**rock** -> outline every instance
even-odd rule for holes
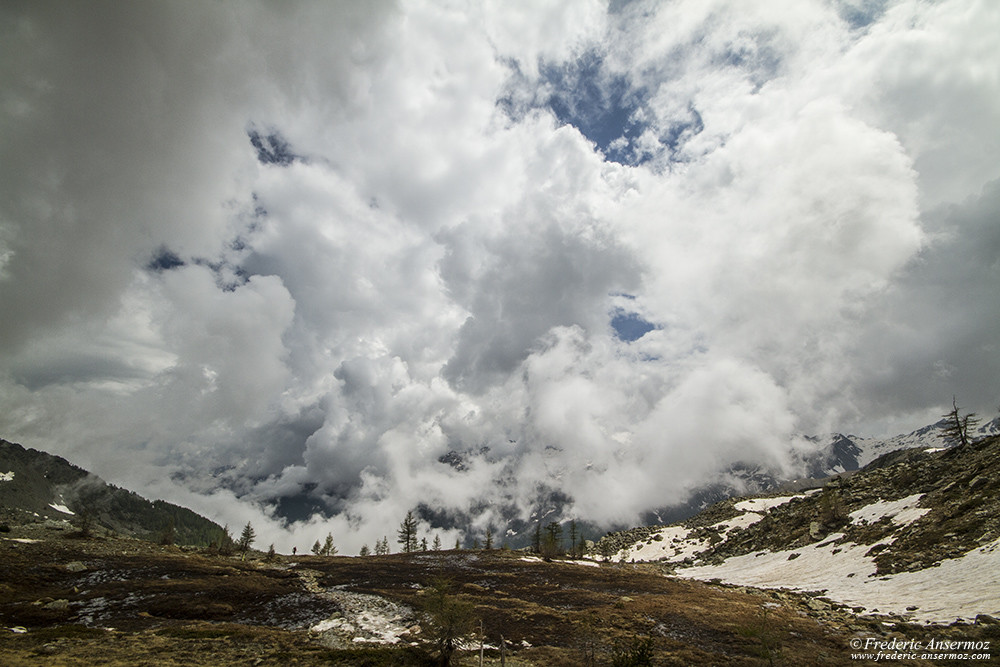
[[[811,610],[819,612],[820,611],[826,611],[831,609],[831,605],[821,600],[811,598],[806,602],[806,606]]]
[[[69,601],[65,599],[58,599],[53,601],[46,604],[44,608],[55,610],[69,610]]]
[[[811,521],[809,527],[809,534],[812,539],[819,539],[822,535],[822,528],[820,523],[816,521]]]
[[[64,566],[67,571],[70,572],[76,573],[85,571],[87,568],[82,562],[76,561],[68,563]]]

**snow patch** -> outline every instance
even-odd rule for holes
[[[736,517],[713,524],[711,527],[717,529],[723,533],[727,533],[734,528],[745,528],[758,522],[763,519],[763,514],[752,511],[750,511]]]
[[[330,643],[337,644],[342,643],[346,640],[352,643],[395,644],[401,640],[401,636],[408,633],[414,622],[414,612],[407,607],[378,596],[327,588],[322,594],[337,603],[343,612],[310,626],[310,631],[324,636]]]
[[[13,481],[15,473],[12,471],[4,473],[0,473],[0,482],[6,482]]]
[[[678,563],[697,556],[712,545],[707,539],[699,537],[691,537],[692,531],[680,525],[672,525],[652,534],[647,539],[619,552],[618,557],[619,562],[647,562],[656,561]],[[734,508],[744,513],[732,518],[718,522],[709,527],[717,531],[724,541],[732,529],[743,529],[761,520],[765,512],[798,498],[804,498],[806,494],[797,495],[748,499],[735,503]]]
[[[917,571],[877,577],[875,561],[866,554],[873,545],[835,544],[844,534],[831,534],[823,543],[774,552],[765,551],[728,558],[722,564],[686,568],[675,573],[679,577],[704,580],[719,579],[731,584],[767,588],[782,588],[803,591],[824,591],[828,597],[869,612],[892,613],[929,623],[945,623],[974,620],[978,614],[1000,615],[1000,538],[959,558],[942,561],[938,566]],[[916,605],[916,610],[906,609]]]
[[[29,544],[41,542],[43,541],[39,539],[25,538],[2,538],[8,541],[16,542],[25,544]]]
[[[50,503],[48,506],[62,513],[72,515],[76,514],[64,505],[60,504]]]
[[[756,498],[738,502],[734,505],[735,509],[744,512],[765,512],[773,508],[787,503],[794,499],[804,497],[804,495],[794,495],[790,496],[786,496],[763,498]]]
[[[932,510],[928,508],[920,508],[916,506],[924,494],[915,494],[904,498],[893,501],[886,501],[880,500],[863,508],[850,513],[851,523],[856,524],[868,524],[877,522],[884,517],[889,517],[897,526],[907,526]]]

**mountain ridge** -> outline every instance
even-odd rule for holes
[[[206,546],[222,537],[224,529],[214,522],[187,508],[160,500],[150,501],[131,491],[106,483],[99,477],[59,456],[0,439],[0,523],[46,523],[56,526],[91,524],[125,535],[145,539],[168,539],[179,544]]]

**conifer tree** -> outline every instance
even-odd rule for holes
[[[404,553],[410,553],[416,551],[418,542],[417,539],[417,520],[411,509],[407,514],[400,526],[397,532],[397,542],[401,545]]]
[[[945,421],[942,426],[944,439],[951,443],[965,446],[969,444],[969,431],[977,426],[979,421],[974,413],[969,413],[963,416],[960,414],[956,399],[953,395],[953,410],[942,416]]]
[[[362,557],[366,557],[370,555],[370,551],[368,545],[364,544],[361,549],[359,555]]]
[[[310,551],[317,556],[321,555],[322,551],[322,546],[317,539]]]
[[[334,545],[333,540],[332,533],[328,533],[328,535],[326,536],[324,544],[322,548],[322,554],[326,556],[331,556],[336,555],[337,551]]]
[[[441,541],[439,535],[435,534],[433,542],[433,550],[436,551],[440,551],[442,546]]]
[[[246,555],[256,536],[255,532],[250,522],[248,521],[241,534],[241,536],[237,544],[238,549],[242,555],[242,559],[245,559]]]
[[[485,550],[493,550],[493,537],[491,528],[488,526],[485,533],[485,542],[484,546]]]
[[[546,525],[546,535],[542,547],[542,555],[547,560],[562,555],[563,551],[562,546],[562,526],[557,522],[553,521]]]
[[[422,537],[424,538],[421,538],[420,545],[421,551],[425,552],[428,551],[428,543],[426,537]]]

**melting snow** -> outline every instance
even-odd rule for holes
[[[413,611],[407,607],[378,596],[351,592],[335,589],[326,589],[323,596],[336,602],[342,608],[342,613],[317,623],[310,627],[310,631],[324,635],[329,640],[335,639],[330,634],[348,639],[354,643],[396,644],[412,625],[414,620]]]
[[[844,534],[831,534],[823,543],[775,552],[760,552],[729,558],[720,565],[692,567],[677,571],[676,576],[697,579],[721,579],[731,584],[810,591],[823,590],[832,599],[872,612],[891,613],[910,617],[923,622],[949,623],[958,620],[972,620],[980,613],[1000,616],[1000,539],[968,553],[963,557],[944,561],[937,566],[918,571],[875,577],[876,566],[872,558],[865,555],[872,545],[834,544]],[[906,610],[912,605],[919,605],[916,611]]]
[[[65,506],[66,505],[50,503],[48,506],[60,512],[67,514],[74,515],[75,513]]]
[[[4,473],[0,473],[0,482],[4,482],[13,481],[15,473],[12,471]]]
[[[874,523],[885,517],[891,518],[892,522],[899,526],[909,525],[932,510],[928,508],[920,508],[916,506],[924,494],[915,494],[904,498],[893,501],[884,501],[880,500],[850,514],[851,521],[855,524]]]
[[[787,496],[764,498],[756,498],[738,502],[734,505],[735,509],[744,512],[764,512],[775,507],[785,504],[793,499],[805,497],[803,495],[795,495],[791,496]]]
[[[646,541],[637,543],[630,548],[619,552],[618,561],[660,561],[677,563],[696,556],[710,547],[711,543],[707,539],[691,537],[692,531],[682,526],[674,525],[665,528],[651,535]],[[798,498],[806,497],[803,494],[797,495],[766,498],[755,498],[737,502],[733,507],[744,514],[714,524],[710,527],[721,533],[723,537],[734,528],[744,528],[760,521],[768,510]]]

